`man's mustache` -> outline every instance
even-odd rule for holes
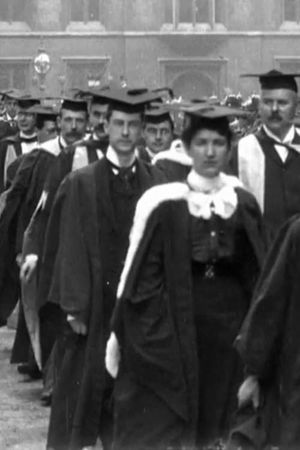
[[[281,120],[281,116],[278,114],[275,113],[271,115],[270,118],[272,121],[274,119]]]
[[[105,124],[98,124],[95,128],[96,131],[103,133],[105,132],[104,125]]]

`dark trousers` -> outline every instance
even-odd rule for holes
[[[127,373],[119,376],[115,383],[114,394],[114,439],[113,450],[177,450],[182,448],[181,444],[184,427],[184,421],[174,413],[156,394],[149,389],[137,383],[131,375]]]

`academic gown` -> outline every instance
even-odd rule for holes
[[[169,182],[182,181],[186,180],[187,176],[191,169],[192,162],[191,158],[187,155],[183,149],[179,150],[171,147],[171,149],[159,153],[153,158],[155,159],[151,162],[164,173],[166,177]],[[182,145],[182,143],[178,143],[177,145]],[[176,142],[172,145],[176,145]]]
[[[55,159],[45,179],[42,196],[45,196],[45,200],[41,200],[34,214],[26,231],[26,237],[24,245],[24,256],[27,254],[35,254],[39,256],[39,261],[37,275],[36,313],[40,313],[40,324],[41,328],[40,337],[41,341],[42,365],[44,367],[52,350],[53,345],[56,338],[60,314],[57,308],[48,305],[44,308],[41,307],[46,303],[46,295],[44,295],[44,278],[51,279],[52,273],[46,273],[50,269],[48,265],[48,260],[47,256],[43,257],[43,252],[48,221],[55,196],[61,182],[68,173],[81,168],[96,161],[104,155],[100,149],[101,143],[95,143],[95,141],[84,141],[82,143],[62,149]],[[52,256],[56,252],[55,241],[49,243],[48,249]]]
[[[300,400],[299,391],[300,359],[299,355],[300,343],[299,325],[300,321],[300,307],[299,303],[300,287],[300,220],[299,216],[290,219],[280,231],[269,253],[254,295],[252,305],[242,328],[241,332],[236,341],[236,345],[239,350],[246,365],[248,374],[256,375],[262,387],[262,395],[267,391],[279,392],[279,403],[275,406],[279,407],[279,422],[277,426],[280,436],[280,442],[273,442],[285,450],[296,450],[300,448]],[[274,416],[276,409],[273,408],[270,416]]]
[[[159,439],[159,445],[154,438],[155,434],[161,425],[153,427],[157,416],[161,418],[161,423],[165,420],[156,401],[157,406],[153,411],[154,417],[140,423],[138,416],[143,411],[126,410],[126,402],[140,386],[146,388],[147,396],[159,399],[182,421],[181,445],[193,448],[197,437],[199,376],[205,367],[198,367],[191,264],[190,220],[186,202],[176,195],[176,186],[182,186],[181,182],[163,186],[164,192],[153,189],[153,198],[147,197],[143,206],[137,208],[137,213],[131,235],[131,241],[118,291],[118,299],[112,322],[112,330],[116,333],[121,349],[121,361],[115,388],[116,416],[124,409],[124,419],[118,425],[119,437],[132,434],[132,441],[127,443],[123,448],[160,448],[165,432],[170,433],[172,427],[167,426],[161,434],[156,434]],[[264,256],[265,248],[260,211],[253,196],[241,188],[236,188],[239,202],[238,211],[250,245],[249,263],[243,275],[253,284],[253,274],[257,273]],[[124,381],[128,374],[133,378],[133,387],[127,392],[128,384]],[[217,408],[221,405],[212,404],[209,408]],[[172,425],[179,430],[178,421]],[[215,398],[212,387],[211,398]],[[161,244],[155,249],[158,240]],[[215,332],[221,334],[222,328]],[[249,270],[252,263],[254,270]],[[161,193],[162,200],[158,201]]]
[[[19,297],[19,269],[16,262],[16,256],[22,253],[23,235],[40,197],[48,170],[54,159],[54,155],[41,149],[37,149],[26,155],[22,156],[22,160],[13,183],[6,196],[5,206],[0,218],[0,300],[0,314],[1,320],[6,320],[15,307]]]
[[[88,337],[77,336],[68,325],[61,339],[64,349],[58,380],[54,392],[48,437],[48,446],[57,450],[67,449],[74,450],[89,445],[95,444],[101,423],[100,419],[105,389],[107,385],[104,363],[105,346],[109,331],[109,311],[112,309],[118,277],[128,244],[124,238],[124,227],[128,237],[130,224],[134,211],[131,207],[129,212],[123,211],[126,217],[126,224],[120,222],[115,210],[109,181],[112,170],[108,161],[104,159],[70,175],[62,184],[58,192],[53,209],[55,216],[50,218],[48,230],[48,240],[53,237],[58,256],[55,260],[54,274],[49,291],[49,301],[59,304],[65,314],[72,314],[81,318],[88,326]],[[147,188],[162,180],[161,174],[154,168],[137,160],[136,167],[136,186],[134,195],[135,201]]]
[[[0,120],[0,140],[4,139],[17,133],[18,129],[16,125],[13,125],[6,120]]]
[[[7,137],[7,138],[1,141],[0,146],[0,194],[12,183],[12,179],[8,178],[8,167],[19,157],[23,154],[22,143],[30,142],[30,145],[36,144],[35,147],[38,147],[37,137],[28,140],[21,137],[19,133],[15,134],[17,135]]]
[[[237,150],[233,152],[231,160],[231,167],[248,190],[254,194],[262,210],[269,243],[272,242],[281,226],[291,217],[295,214],[300,213],[300,153],[294,149],[288,146],[289,151],[288,156],[285,162],[282,161],[274,147],[278,143],[270,138],[265,132],[263,127],[254,134],[249,135],[240,140]],[[296,128],[294,139],[291,145],[300,146],[300,137],[299,130]]]
[[[171,182],[177,181],[181,181],[185,180],[187,176],[191,169],[190,165],[183,164],[178,161],[173,161],[170,159],[159,159],[155,164],[155,166],[161,170],[165,175],[168,181]]]

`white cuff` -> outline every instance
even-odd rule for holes
[[[105,363],[106,368],[109,374],[114,378],[116,378],[118,374],[121,355],[120,354],[120,347],[116,336],[114,332],[112,332],[106,346]]]
[[[33,263],[38,261],[38,255],[34,254],[27,254],[25,257],[25,261],[23,262],[33,262]]]

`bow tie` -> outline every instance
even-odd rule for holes
[[[108,160],[110,166],[113,172],[116,176],[118,176],[123,179],[127,179],[133,175],[131,174],[134,174],[136,170],[136,161],[133,162],[130,166],[126,167],[120,167]]]

